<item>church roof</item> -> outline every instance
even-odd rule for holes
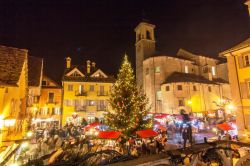
[[[27,60],[27,56],[28,50],[15,48],[11,47],[1,46],[0,44],[0,85],[17,86],[24,64],[25,60]]]
[[[41,82],[42,71],[43,65],[43,59],[41,58],[30,56],[28,58],[28,86],[39,86]]]
[[[229,49],[225,51],[224,50],[221,54],[220,52],[220,55],[228,54],[227,53],[235,51],[243,48],[248,47],[250,46],[250,38],[249,38],[244,41]]]
[[[228,82],[222,79],[213,79],[212,81],[202,76],[196,75],[197,74],[183,73],[179,72],[175,72],[173,73],[169,76],[168,76],[163,84],[168,83],[185,82],[193,82],[197,83],[212,84],[224,83],[228,83]]]

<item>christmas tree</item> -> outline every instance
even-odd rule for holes
[[[119,72],[117,80],[114,85],[109,102],[111,106],[112,110],[106,116],[107,125],[111,127],[111,129],[122,132],[125,136],[129,136],[136,131],[144,128],[148,128],[152,126],[152,122],[150,119],[146,119],[146,116],[149,111],[148,105],[148,100],[142,90],[137,88],[134,73],[130,63],[127,58],[127,54],[125,56]]]

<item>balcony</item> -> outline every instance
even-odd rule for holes
[[[75,96],[87,96],[88,95],[86,91],[75,91]]]
[[[108,96],[109,94],[109,92],[107,91],[97,91],[97,96]]]
[[[86,112],[87,110],[87,106],[76,106],[75,109],[76,112]]]

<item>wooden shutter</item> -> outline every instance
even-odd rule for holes
[[[239,68],[243,68],[244,66],[243,56],[238,56],[238,62]]]
[[[242,98],[244,99],[248,98],[248,92],[247,83],[245,82],[244,82],[240,83]]]

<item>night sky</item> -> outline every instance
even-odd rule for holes
[[[156,25],[156,30],[157,50],[173,56],[179,48],[183,48],[195,53],[204,54],[213,57],[218,56],[218,53],[250,37],[250,23],[247,8],[244,4],[244,0],[122,0],[32,0],[28,1],[22,0],[0,0],[0,44],[3,45],[21,48],[25,48],[29,50],[30,55],[44,58],[45,73],[58,81],[61,77],[64,69],[65,61],[65,57],[70,56],[75,64],[85,64],[87,59],[94,61],[104,72],[116,75],[123,56],[126,51],[130,58],[134,66],[135,58],[135,48],[134,50],[135,39],[134,28],[144,17],[152,23]]]

